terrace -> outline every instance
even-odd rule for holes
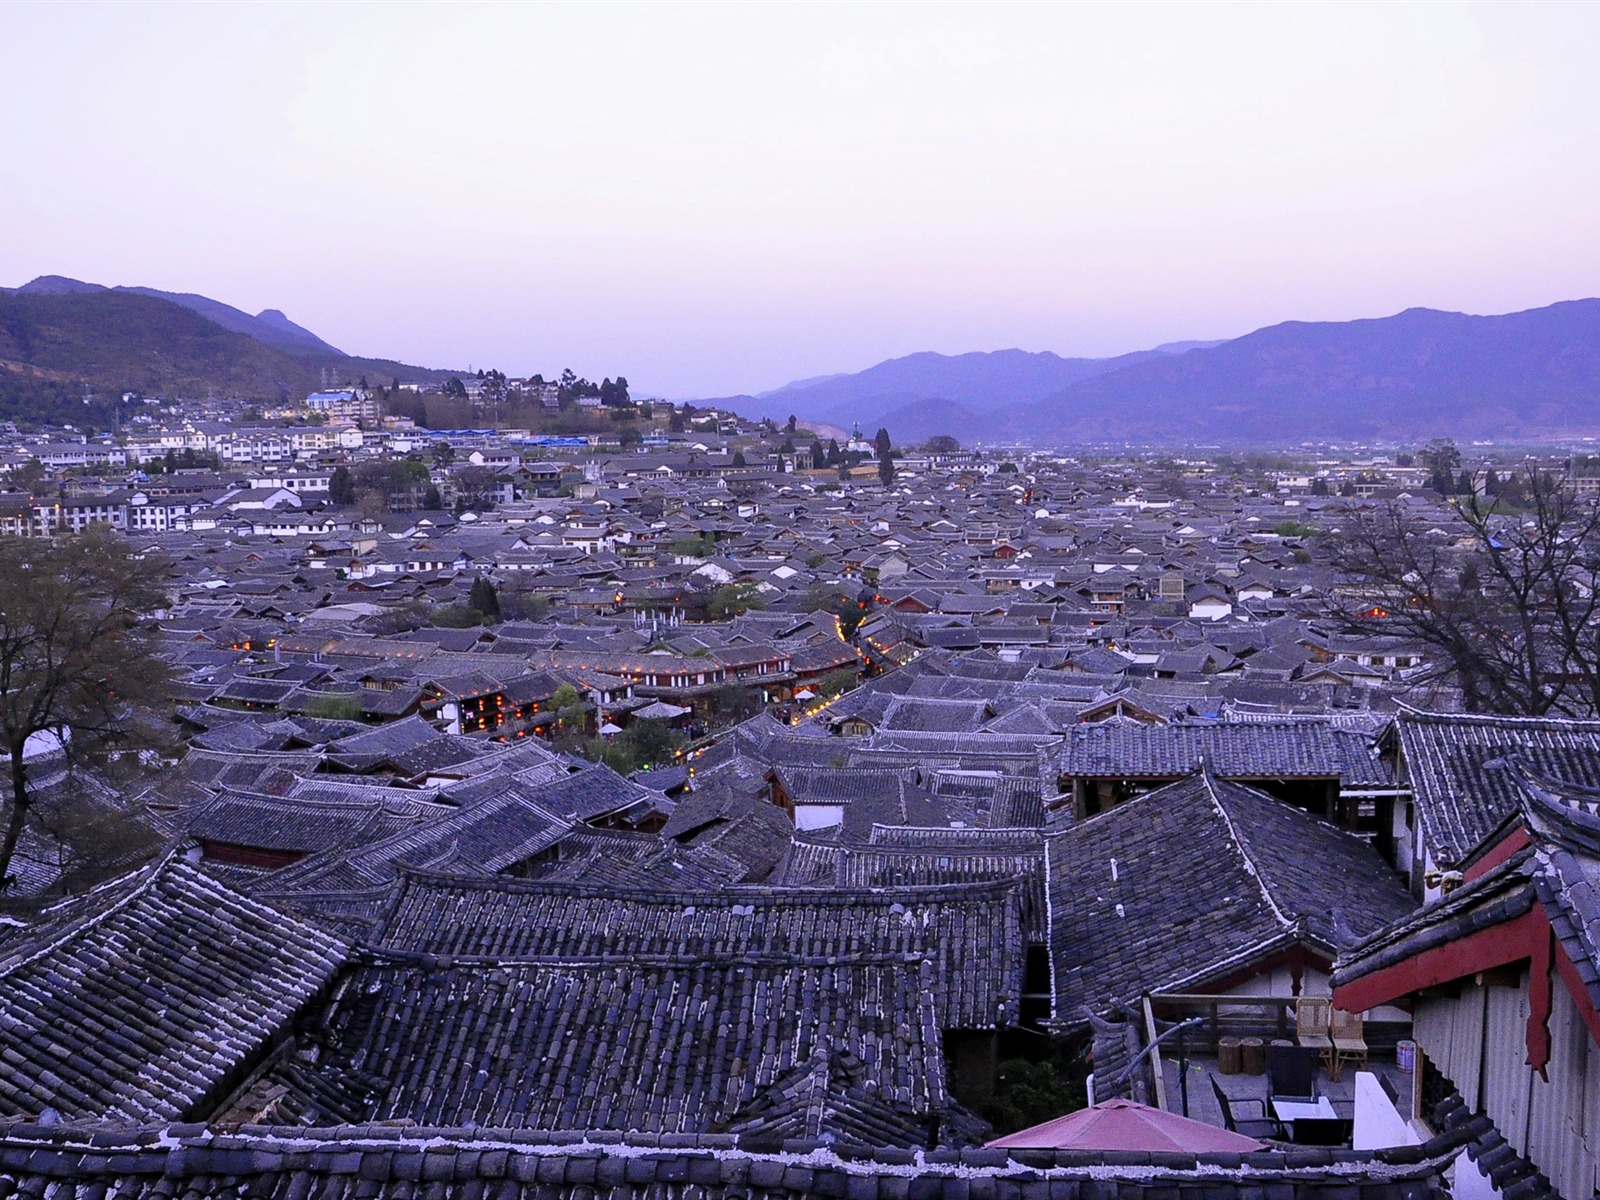
[[[1164,1031],[1179,1021],[1194,1021],[1181,1034],[1169,1036],[1151,1052],[1157,1107],[1225,1128],[1228,1122],[1216,1092],[1226,1097],[1241,1132],[1265,1139],[1350,1145],[1353,1138],[1360,1149],[1409,1141],[1403,1128],[1413,1110],[1414,1073],[1397,1062],[1397,1049],[1411,1034],[1409,1021],[1368,1020],[1361,1031],[1368,1050],[1365,1063],[1341,1062],[1336,1075],[1318,1051],[1302,1050],[1301,1058],[1316,1063],[1311,1073],[1316,1112],[1275,1103],[1265,1066],[1269,1046],[1297,1046],[1295,998],[1196,994],[1156,994],[1145,1000],[1144,1013],[1147,1040],[1151,1030]],[[1264,1119],[1279,1123],[1274,1132],[1257,1123]]]

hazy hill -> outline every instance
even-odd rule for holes
[[[37,278],[14,290],[17,295],[51,295],[80,294],[104,291],[126,292],[169,301],[190,309],[226,329],[245,334],[258,342],[290,350],[305,350],[341,356],[342,352],[290,320],[280,311],[270,308],[255,316],[206,296],[188,293],[174,293],[143,287],[112,287],[51,275]]]
[[[930,352],[889,360],[861,372],[799,381],[756,397],[723,402],[751,415],[770,415],[781,421],[792,413],[803,419],[847,428],[858,422],[867,433],[893,419],[892,431],[900,440],[916,440],[939,433],[954,433],[952,426],[969,429],[977,416],[1038,399],[1093,376],[1157,356],[1156,350],[1107,359],[1068,359],[1049,352],[1035,353],[1014,350],[948,356]],[[935,400],[944,402],[935,408],[924,403]]]
[[[104,420],[104,398],[126,391],[196,397],[215,395],[274,402],[307,394],[319,386],[323,367],[337,368],[346,379],[368,375],[375,383],[393,378],[440,380],[445,374],[388,361],[350,358],[314,339],[285,348],[223,326],[193,306],[132,289],[112,289],[46,276],[20,289],[0,291],[0,418],[34,422]],[[102,398],[85,412],[85,395]],[[266,329],[274,322],[245,317]],[[279,329],[275,337],[295,336]]]
[[[1178,342],[1113,359],[1068,359],[1016,350],[955,356],[924,353],[887,361],[858,374],[818,377],[754,397],[736,397],[716,402],[753,416],[797,417],[870,432],[882,424],[903,444],[946,432],[967,443],[1019,440],[1066,445],[1087,442],[1278,444],[1315,440],[1516,438],[1600,432],[1600,300],[1590,298],[1497,317],[1412,309],[1390,317],[1339,323],[1286,322],[1225,342]]]
[[[998,427],[1003,434],[1065,442],[1108,439],[1169,443],[1194,441],[1282,443],[1306,439],[1422,438],[1444,435],[1464,439],[1592,432],[1600,428],[1600,300],[1590,298],[1502,316],[1474,316],[1418,308],[1385,318],[1338,323],[1284,322],[1217,346],[1144,361],[1073,384],[1044,399],[1004,414]]]

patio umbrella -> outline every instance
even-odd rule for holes
[[[987,1143],[991,1148],[1165,1152],[1171,1153],[1244,1152],[1264,1149],[1264,1143],[1225,1129],[1124,1099],[1115,1098]]]

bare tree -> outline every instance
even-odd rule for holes
[[[146,619],[162,603],[168,568],[160,560],[131,558],[126,540],[105,526],[94,526],[83,533],[53,540],[0,539],[0,737],[10,764],[10,802],[0,839],[0,889],[4,884],[32,800],[26,760],[41,738],[54,738],[68,759],[141,748],[155,741],[147,714],[167,702],[166,667],[156,653],[155,633]]]
[[[1526,506],[1514,508],[1476,495],[1462,501],[1445,527],[1426,513],[1420,519],[1401,504],[1348,511],[1328,541],[1330,561],[1345,581],[1335,613],[1348,631],[1393,633],[1422,643],[1440,653],[1436,671],[1459,686],[1467,710],[1522,715],[1600,715],[1600,506],[1571,493],[1553,476],[1529,471],[1512,490]]]

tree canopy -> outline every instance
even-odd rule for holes
[[[0,885],[8,879],[11,861],[32,802],[25,758],[49,738],[70,758],[150,747],[160,739],[148,714],[168,703],[167,668],[157,653],[156,632],[146,619],[164,604],[167,567],[162,559],[130,557],[127,542],[108,527],[96,525],[82,533],[50,541],[39,539],[0,539],[0,734],[11,768],[10,800],[0,844]]]
[[[1332,564],[1344,576],[1346,600],[1340,615],[1347,627],[1368,634],[1383,628],[1424,645],[1437,656],[1433,671],[1458,685],[1468,711],[1523,715],[1600,715],[1600,507],[1570,493],[1548,475],[1525,473],[1497,485],[1526,498],[1526,509],[1506,513],[1494,499],[1470,496],[1459,505],[1460,527],[1441,531],[1430,521],[1415,521],[1403,504],[1346,513],[1328,543]]]
[[[752,609],[765,609],[766,602],[757,585],[746,580],[718,588],[709,604],[709,615],[712,620],[723,620]]]

